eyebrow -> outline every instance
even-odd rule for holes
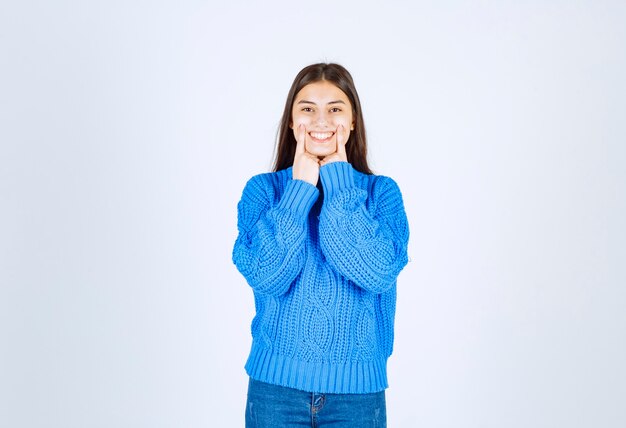
[[[327,105],[334,104],[344,104],[345,106],[345,102],[341,100],[334,100],[336,101],[331,101],[327,103]],[[296,104],[311,104],[315,105],[316,103],[306,100],[301,100]]]

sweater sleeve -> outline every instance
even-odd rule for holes
[[[320,217],[320,242],[323,253],[331,267],[363,289],[376,293],[383,293],[391,288],[400,272],[408,262],[407,250],[409,234],[408,224],[400,191],[395,181],[388,177],[378,175],[368,192],[355,186],[352,166],[346,162],[334,162],[320,168],[320,175],[324,189],[325,198]],[[366,204],[368,198],[372,199]]]
[[[320,193],[316,187],[304,181],[290,179],[287,183],[281,198],[276,202],[274,185],[266,173],[251,178],[246,185],[238,206],[238,235],[232,253],[233,262],[252,288],[259,292],[277,296],[285,293],[302,269],[305,254],[304,249],[308,213]]]

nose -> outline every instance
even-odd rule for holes
[[[326,113],[322,111],[320,111],[316,118],[316,124],[321,125],[326,125],[328,122],[326,115]]]

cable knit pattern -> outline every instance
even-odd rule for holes
[[[256,314],[252,323],[253,344],[245,369],[252,379],[318,393],[364,393],[377,392],[387,387],[386,362],[392,351],[396,293],[396,278],[407,262],[408,226],[400,189],[390,177],[361,174],[346,162],[333,162],[320,168],[320,188],[292,177],[292,168],[276,172],[257,175],[248,181],[238,206],[238,235],[233,251],[233,261],[254,291]]]

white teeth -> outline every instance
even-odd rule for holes
[[[327,132],[323,133],[319,132],[311,132],[310,135],[314,138],[320,140],[324,140],[332,136],[334,134],[331,132]]]

